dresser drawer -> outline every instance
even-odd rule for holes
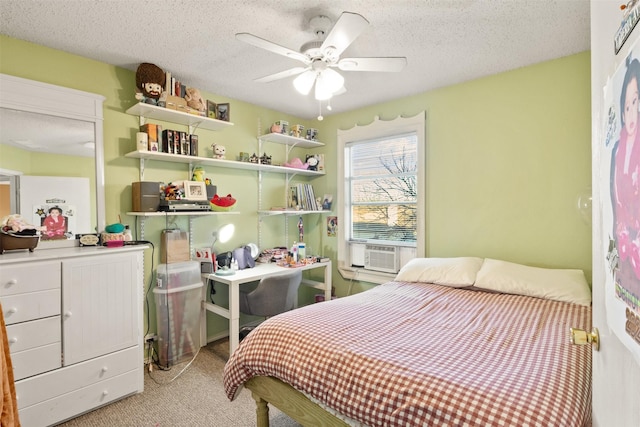
[[[18,352],[62,341],[61,340],[61,324],[60,316],[54,316],[48,318],[31,321],[7,326],[6,328],[10,351],[12,355]]]
[[[55,343],[11,354],[14,373],[14,380],[16,381],[39,374],[56,369],[61,367],[61,342]]]
[[[3,266],[0,270],[0,297],[30,292],[40,291],[50,289],[60,288],[61,284],[61,264],[58,260],[52,262],[32,263],[28,264],[26,263],[14,266]]]
[[[115,377],[110,378],[82,389],[63,395],[54,398],[19,410],[21,424],[25,427],[42,427],[57,423],[104,405],[131,394],[138,392],[137,383],[138,372],[131,371]]]
[[[53,316],[60,315],[61,293],[60,288],[49,290],[9,296],[4,296],[1,298],[4,317],[7,325]]]
[[[136,346],[121,351],[66,367],[20,381],[15,382],[19,410],[24,408],[88,386],[92,384],[112,378],[132,370],[135,370],[140,382],[140,391],[142,391],[143,362],[140,347]]]

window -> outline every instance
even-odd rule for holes
[[[417,138],[415,133],[411,133],[370,140],[350,142],[345,145],[345,192],[345,203],[349,208],[350,221],[347,239],[351,241],[361,241],[392,244],[401,244],[415,246],[416,238],[417,172]]]
[[[386,265],[377,271],[360,259],[367,249],[396,248],[394,257],[385,256],[385,261],[393,260],[396,270],[416,256],[424,256],[425,224],[424,212],[425,200],[425,121],[423,112],[413,117],[383,121],[376,119],[372,124],[338,132],[338,167],[339,175],[337,212],[340,216],[338,231],[338,267],[344,278],[355,278],[380,284],[392,277],[394,269]]]

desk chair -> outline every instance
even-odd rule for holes
[[[244,293],[241,289],[239,296],[240,312],[250,315],[269,317],[291,310],[297,305],[298,289],[302,280],[302,270],[294,269],[285,273],[274,275],[262,278],[254,291]],[[250,327],[244,327],[240,332],[240,341],[254,328]]]

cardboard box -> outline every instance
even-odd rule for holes
[[[161,263],[169,264],[172,263],[190,261],[190,254],[188,233],[184,231],[176,229],[171,230],[163,230],[161,236]]]
[[[177,110],[185,111],[186,109],[186,100],[183,98],[177,96],[169,95],[168,94],[166,101],[166,108]]]
[[[158,152],[160,148],[162,130],[162,126],[157,124],[150,124],[148,123],[140,126],[140,131],[147,133],[148,137],[148,148],[150,151],[154,151]]]

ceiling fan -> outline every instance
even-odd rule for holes
[[[335,24],[330,30],[331,21],[328,17],[320,15],[310,19],[311,30],[318,36],[318,40],[311,41],[302,45],[299,52],[248,33],[237,33],[235,38],[247,43],[287,57],[301,61],[304,65],[256,79],[255,82],[269,82],[297,75],[293,83],[297,91],[304,95],[308,95],[315,84],[315,99],[320,100],[326,100],[335,95],[345,92],[344,83],[344,77],[333,68],[345,71],[398,72],[402,70],[407,62],[406,57],[376,57],[340,58],[340,56],[355,39],[365,30],[369,23],[364,17],[356,13],[343,12]]]

